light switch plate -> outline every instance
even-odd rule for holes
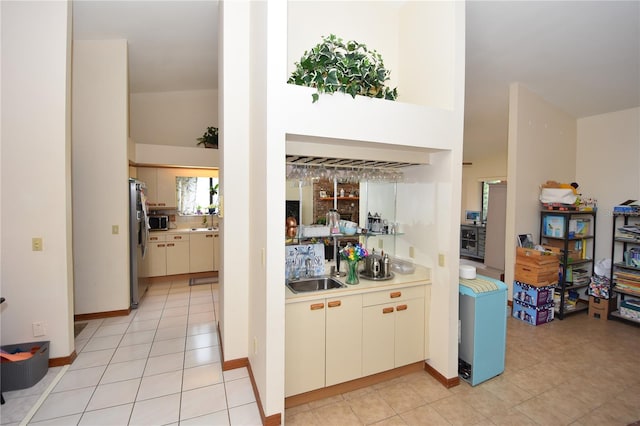
[[[43,249],[43,242],[41,237],[35,237],[33,238],[32,239],[32,251],[42,251]]]

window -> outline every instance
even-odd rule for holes
[[[188,215],[209,214],[209,208],[218,208],[218,196],[217,192],[218,184],[218,178],[208,177],[177,177],[176,180],[178,212],[181,215]]]
[[[500,183],[502,180],[492,180],[490,181],[483,181],[482,184],[482,222],[485,223],[487,219],[488,208],[489,186],[492,184]]]

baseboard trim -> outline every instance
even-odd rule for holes
[[[56,367],[63,366],[68,364],[72,364],[75,359],[77,358],[77,354],[75,350],[73,350],[73,351],[69,356],[63,357],[54,358],[50,358],[48,362],[48,367]]]
[[[240,359],[236,359],[227,361],[223,361],[222,366],[222,370],[225,371],[245,367],[249,367],[249,362],[248,358],[238,358]]]
[[[439,382],[447,388],[458,386],[460,383],[460,378],[457,376],[453,378],[447,378],[440,373],[426,362],[424,362],[424,370],[433,377]]]
[[[509,307],[513,307],[513,302],[512,300],[508,300],[507,302],[507,306]]]
[[[119,310],[111,311],[99,312],[95,313],[79,314],[74,315],[74,321],[84,321],[96,319],[110,318],[111,317],[126,316],[130,314],[131,310],[130,308],[128,309]]]
[[[392,379],[415,372],[422,371],[424,362],[420,361],[415,363],[393,369],[361,378],[319,389],[292,396],[285,398],[285,408],[289,408],[348,392],[380,383]]]
[[[278,413],[267,417],[264,412],[260,396],[254,377],[250,362],[247,359],[247,367],[254,394],[260,414],[262,421],[263,426],[277,426],[282,424],[281,413]]]

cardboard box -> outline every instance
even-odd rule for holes
[[[514,269],[514,279],[517,281],[538,287],[550,286],[556,284],[558,281],[558,264],[557,263],[538,267],[526,265],[517,262]]]
[[[518,281],[514,281],[513,288],[513,300],[517,300],[536,307],[551,304],[554,300],[554,292],[555,286],[553,285],[537,287]]]
[[[617,308],[617,298],[606,299],[590,296],[589,299],[589,306],[588,313],[589,317],[598,319],[602,319],[607,320],[609,313]]]
[[[552,321],[554,317],[554,307],[553,303],[538,307],[534,306],[515,300],[514,299],[512,309],[512,316],[525,322],[532,325],[540,325]]]

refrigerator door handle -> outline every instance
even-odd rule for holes
[[[147,218],[144,210],[142,210],[141,225],[141,243],[142,259],[144,259],[146,255],[148,246],[148,232],[149,232],[147,228]]]

